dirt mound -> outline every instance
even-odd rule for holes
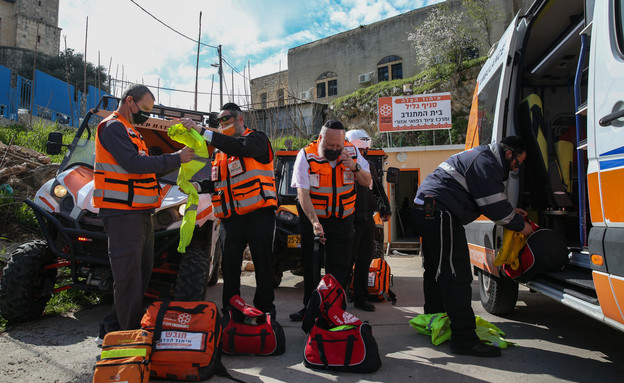
[[[59,164],[52,164],[50,158],[46,155],[31,149],[14,145],[6,145],[0,141],[0,268],[2,268],[2,258],[9,256],[12,249],[20,243],[40,237],[40,233],[32,225],[24,224],[23,217],[18,210],[22,205],[22,201],[26,198],[32,199],[39,188],[56,174]]]

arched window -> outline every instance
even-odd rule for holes
[[[337,82],[337,74],[329,71],[324,73],[317,78],[316,85],[316,98],[322,98],[337,95],[338,91]]]
[[[394,55],[390,55],[385,57],[378,62],[378,74],[377,72],[379,82],[403,78],[402,65],[402,58],[398,56]]]

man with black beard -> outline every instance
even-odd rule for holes
[[[245,127],[243,112],[237,104],[229,102],[223,105],[217,119],[220,127],[218,132],[198,127],[190,118],[180,119],[184,126],[199,132],[209,144],[216,148],[212,165],[211,178],[194,185],[198,191],[211,193],[214,216],[221,219],[220,233],[223,255],[222,261],[223,287],[222,300],[224,312],[227,312],[230,299],[235,295],[241,295],[240,287],[241,267],[245,247],[249,246],[255,269],[256,288],[253,301],[255,307],[275,318],[275,312],[272,268],[273,244],[275,229],[275,211],[277,204],[273,164],[273,150],[267,136],[262,132]]]
[[[424,314],[447,312],[450,320],[452,353],[487,357],[500,356],[500,349],[481,342],[475,332],[475,317],[471,305],[471,286],[472,276],[469,253],[464,227],[482,215],[510,230],[518,231],[527,236],[532,233],[532,226],[525,221],[526,211],[513,207],[507,199],[504,183],[510,171],[517,171],[526,158],[525,145],[520,137],[510,136],[497,143],[479,146],[452,156],[427,176],[418,189],[415,200],[414,219],[417,234],[422,238],[424,265],[423,283],[425,299]]]
[[[351,250],[353,235],[353,222],[356,196],[355,183],[368,186],[371,181],[368,162],[353,145],[346,141],[344,126],[339,121],[329,120],[322,127],[318,140],[312,142],[299,152],[295,162],[291,186],[297,189],[298,209],[301,225],[302,261],[304,272],[304,307],[306,306],[316,285],[320,279],[319,259],[314,260],[314,246],[315,236],[319,240],[321,248],[319,252],[325,251],[325,270],[327,274],[332,274],[343,287],[347,286],[351,264]],[[289,316],[292,321],[302,321],[305,313],[305,308]]]

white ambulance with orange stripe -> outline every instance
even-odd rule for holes
[[[544,272],[525,283],[530,289],[544,294],[568,306],[624,331],[624,0],[539,0],[519,13],[491,52],[478,77],[473,99],[465,148],[502,140],[504,136],[515,135],[523,137],[527,150],[527,160],[518,173],[510,176],[507,187],[509,201],[529,212],[529,217],[541,227],[556,230],[565,236],[569,253],[569,262],[560,270]],[[489,312],[497,314],[509,312],[515,307],[518,295],[518,283],[506,276],[493,262],[503,240],[503,230],[484,217],[466,226],[472,264],[478,276],[482,304]]]
[[[0,315],[11,322],[22,322],[39,317],[53,294],[69,288],[100,292],[112,292],[113,279],[107,252],[107,238],[96,208],[92,204],[95,151],[95,130],[98,124],[116,109],[119,99],[107,96],[102,99],[97,107],[86,114],[70,145],[55,177],[44,184],[38,191],[33,199],[24,201],[33,210],[45,239],[24,243],[13,252],[0,282]],[[209,194],[200,194],[192,242],[183,255],[177,252],[180,236],[180,228],[188,196],[176,186],[178,169],[171,173],[157,175],[163,200],[153,217],[155,237],[154,267],[147,296],[160,299],[203,300],[208,286],[215,284],[218,280],[221,257],[221,248],[218,236],[219,220],[215,218]],[[151,155],[175,152],[184,146],[168,138],[167,128],[178,122],[176,118],[189,117],[201,124],[210,118],[211,114],[155,105],[151,116],[145,123],[135,126],[142,136]],[[48,154],[59,154],[62,147],[62,134],[55,132],[49,135]],[[194,176],[195,180],[208,178],[211,166],[207,165]]]

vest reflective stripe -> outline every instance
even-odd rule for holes
[[[277,206],[277,196],[274,177],[273,162],[273,152],[269,142],[268,144],[270,163],[263,164],[250,157],[243,157],[227,156],[224,152],[219,152],[215,155],[215,159],[212,163],[213,169],[212,173],[215,191],[212,196],[213,210],[216,218],[229,218],[233,212],[239,215],[244,215],[260,208]],[[230,169],[229,165],[235,167],[239,173],[233,176],[230,175]],[[251,129],[246,129],[244,136],[253,133]]]
[[[124,174],[129,174],[124,168],[119,165],[110,164],[102,163],[95,163],[95,170],[99,170],[103,171],[119,173]]]
[[[356,196],[355,185],[355,175],[339,161],[334,169],[326,159],[318,155],[319,144],[316,140],[304,148],[306,159],[310,167],[309,170],[310,175],[318,176],[318,185],[310,185],[310,196],[316,215],[320,218],[327,218],[334,217],[342,219],[354,213]],[[357,162],[357,153],[355,147],[345,140],[345,147],[352,147],[353,151],[352,158]],[[345,177],[350,178],[353,183],[345,183]]]
[[[158,182],[154,173],[138,174],[128,173],[102,145],[99,138],[100,130],[104,128],[107,122],[111,120],[116,120],[123,124],[130,140],[137,149],[138,153],[142,155],[147,155],[147,148],[141,136],[128,121],[115,112],[99,124],[96,133],[96,147],[95,151],[96,157],[94,167],[94,182],[93,205],[97,208],[108,208],[124,210],[139,210],[159,207],[162,199]]]
[[[101,197],[105,200],[117,200],[121,202],[127,202],[128,198],[128,193],[126,193],[110,190],[104,190],[98,189],[94,190],[93,197]],[[148,196],[134,195],[133,201],[140,204],[149,204],[153,203],[158,202],[158,196]]]

